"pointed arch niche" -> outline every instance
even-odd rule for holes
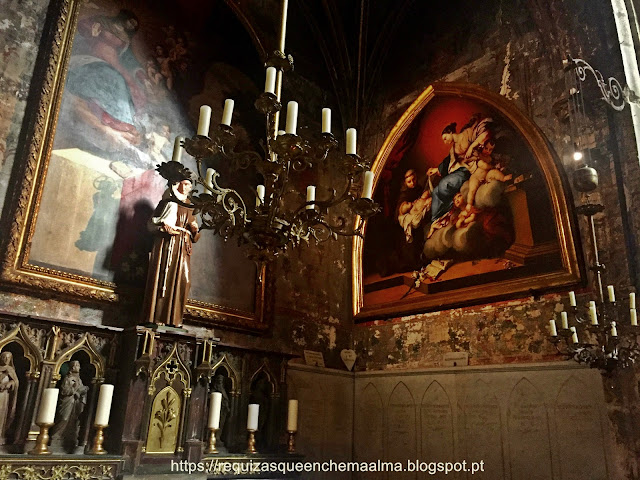
[[[353,313],[361,320],[491,301],[578,284],[583,277],[570,189],[560,162],[539,128],[511,102],[476,85],[456,83],[437,83],[428,87],[405,112],[388,135],[372,166],[375,176],[374,198],[384,209],[368,221],[363,238],[355,237],[352,250],[353,282]],[[423,275],[416,287],[416,276]]]

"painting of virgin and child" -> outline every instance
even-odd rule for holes
[[[410,304],[430,295],[445,294],[485,284],[511,280],[558,268],[560,261],[554,214],[545,177],[525,138],[498,109],[479,100],[445,96],[431,100],[413,119],[388,149],[378,169],[379,173],[374,199],[382,205],[383,213],[368,222],[362,256],[364,308],[394,304]]]

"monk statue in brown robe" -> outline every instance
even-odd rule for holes
[[[157,167],[157,171],[168,181],[168,187],[147,225],[155,237],[150,259],[143,313],[143,323],[152,323],[177,327],[182,327],[184,311],[191,284],[190,259],[193,245],[199,238],[200,234],[191,203],[188,196],[192,189],[191,172],[178,162],[171,161],[163,163]]]

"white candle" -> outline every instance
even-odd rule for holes
[[[286,133],[296,135],[297,125],[298,107],[298,103],[294,101],[290,101],[287,106],[286,127]]]
[[[607,287],[609,302],[616,302],[614,289],[613,285],[608,285]]]
[[[592,325],[598,325],[598,319],[597,314],[596,305],[594,301],[589,302],[589,316]]]
[[[569,328],[568,325],[568,317],[567,312],[564,312],[564,311],[560,313],[561,317],[561,324],[563,329],[565,329]]]
[[[575,292],[570,290],[569,295],[570,306],[574,307],[577,306]]]
[[[636,309],[635,308],[631,308],[633,309],[630,309],[630,315],[631,325],[634,326],[638,326],[637,313]]]
[[[234,106],[234,100],[230,99],[226,99],[224,105],[223,113],[222,118],[222,124],[229,126],[231,125],[232,117]]]
[[[210,121],[211,115],[211,107],[207,106],[208,105],[204,105],[200,107],[200,113],[198,127],[197,131],[197,135],[204,136],[208,136],[209,132]]]
[[[355,128],[349,128],[346,132],[346,154],[356,154],[357,133]]]
[[[555,337],[556,336],[558,335],[557,330],[556,323],[554,319],[552,319],[549,321],[550,329],[550,335]]]
[[[370,199],[372,198],[373,188],[374,174],[370,171],[366,171],[364,174],[364,180],[362,198],[366,198]]]
[[[297,431],[298,415],[298,400],[292,399],[288,403],[287,431]]]
[[[316,187],[310,184],[307,188],[306,201],[307,203],[311,202],[315,202],[315,199]],[[310,205],[306,205],[306,209],[309,210],[313,210],[315,205],[311,204]]]
[[[213,178],[216,171],[212,168],[208,168],[206,172],[206,177],[205,181],[207,186],[211,189],[213,189]]]
[[[259,408],[259,404],[249,404],[248,409],[247,430],[252,430],[256,431],[258,428]]]
[[[276,72],[275,67],[269,67],[266,69],[265,92],[273,94],[275,92]]]
[[[42,396],[36,421],[37,424],[52,424],[54,423],[59,390],[56,388],[46,388],[43,392]]]
[[[280,130],[277,132],[277,136],[281,136],[286,134],[286,131],[282,130]]]
[[[103,384],[100,388],[97,407],[95,416],[94,425],[105,426],[109,425],[109,419],[114,389],[114,385],[108,384]]]
[[[632,292],[630,293],[629,294],[629,306],[631,309],[635,309],[636,307],[636,299],[635,294],[636,293]]]
[[[571,327],[570,329],[572,333],[572,342],[575,344],[579,343],[578,337],[577,334],[576,327]]]
[[[265,196],[265,186],[263,185],[258,185],[256,189],[257,193],[256,204],[257,207],[263,204],[264,204]]]
[[[184,141],[184,137],[180,136],[179,136],[175,138],[172,160],[176,162],[180,162],[181,160],[183,149],[182,142]]]
[[[611,336],[613,337],[617,337],[618,335],[616,324],[616,322],[611,322]]]
[[[327,108],[323,108],[322,111],[322,133],[331,133],[331,109]]]
[[[219,429],[221,408],[222,396],[221,392],[214,392],[210,394],[209,412],[208,423],[208,428],[215,429]]]

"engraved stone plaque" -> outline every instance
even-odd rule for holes
[[[406,385],[402,382],[397,384],[390,397],[388,409],[388,421],[387,430],[388,434],[387,445],[387,453],[386,457],[389,461],[406,463],[408,459],[414,461],[417,459],[416,424],[416,419],[415,404],[412,396]],[[416,472],[404,472],[400,473],[394,472],[392,475],[394,479],[416,479]]]

